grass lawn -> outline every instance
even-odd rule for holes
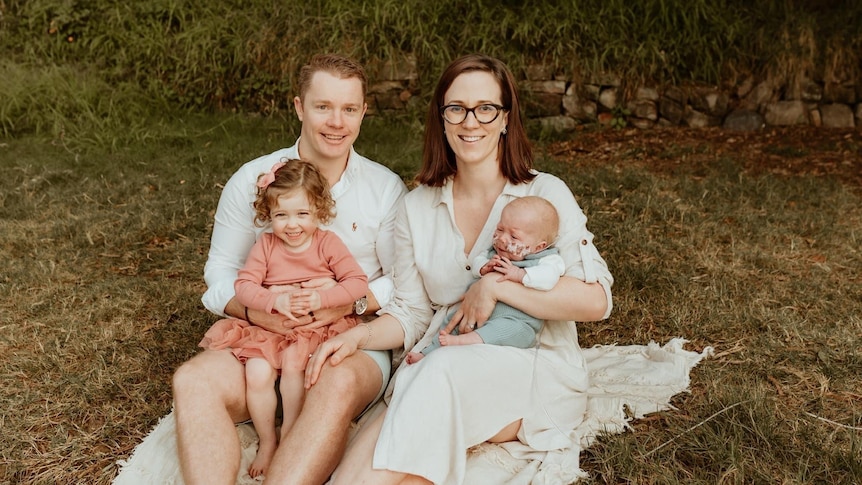
[[[569,184],[590,219],[590,228],[615,277],[615,307],[610,320],[579,325],[581,345],[660,342],[681,336],[690,340],[689,348],[715,347],[716,354],[693,370],[691,392],[675,397],[677,410],[655,414],[631,424],[634,432],[604,438],[582,454],[582,465],[599,483],[861,483],[862,479],[862,189],[862,133],[820,131],[747,135],[681,130],[643,132],[580,132],[567,139],[539,143],[539,168],[557,174]],[[214,319],[201,305],[202,277],[212,219],[222,184],[241,163],[294,142],[297,126],[263,118],[208,117],[167,122],[153,141],[113,149],[69,148],[60,141],[34,137],[0,140],[0,350],[0,483],[110,483],[117,466],[171,407],[170,375],[179,364],[197,352],[196,343]],[[419,159],[421,127],[368,120],[356,149],[411,179]]]

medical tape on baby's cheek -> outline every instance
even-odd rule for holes
[[[525,255],[530,254],[530,248],[527,246],[513,242],[510,242],[506,247],[506,251],[510,254],[514,256],[522,259]]]
[[[509,247],[509,252],[515,256],[522,258],[529,253],[529,247],[520,244],[512,243]]]
[[[503,249],[508,253],[516,257],[520,258],[529,253],[529,248],[523,245],[519,244],[515,242],[510,242],[506,244],[504,248],[501,248],[501,241],[499,236],[493,236],[493,243],[494,247]]]

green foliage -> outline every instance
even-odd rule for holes
[[[609,124],[612,128],[617,129],[622,129],[626,127],[628,123],[627,119],[631,114],[630,110],[618,104],[612,111],[612,117]]]
[[[317,52],[337,52],[353,56],[368,66],[372,80],[385,78],[380,69],[384,62],[404,53],[415,56],[420,74],[416,88],[422,98],[429,96],[437,75],[449,60],[467,52],[482,52],[502,58],[519,74],[530,64],[542,62],[576,79],[587,79],[610,70],[629,82],[674,83],[691,80],[714,83],[741,73],[765,73],[791,80],[803,73],[827,73],[837,80],[858,77],[862,64],[862,3],[851,1],[811,2],[719,0],[538,0],[531,2],[388,0],[316,0],[284,3],[265,0],[194,2],[186,0],[158,0],[123,2],[116,0],[10,0],[0,3],[0,54],[19,71],[15,83],[23,77],[45,87],[59,80],[57,68],[84,74],[90,86],[112,86],[115,106],[119,95],[154,112],[167,105],[198,110],[233,110],[283,115],[290,110],[298,68]],[[33,120],[20,117],[21,108],[36,94],[1,103],[18,105],[16,118],[3,119],[2,132],[7,136],[20,131],[20,126],[52,133],[47,115]],[[70,88],[60,86],[42,91],[44,96]],[[157,107],[147,106],[146,99],[163,103]]]
[[[67,66],[49,65],[38,67],[28,67],[0,61],[0,121],[0,136],[9,137],[30,133],[45,133],[58,140],[68,140],[81,145],[115,146],[119,141],[142,140],[150,136],[148,125],[151,110],[160,106],[159,100],[148,99],[138,88],[127,83],[109,84],[95,72]]]

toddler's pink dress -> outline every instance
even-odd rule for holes
[[[271,233],[263,233],[251,250],[243,268],[239,272],[235,285],[237,301],[249,308],[275,313],[273,307],[277,294],[267,288],[276,285],[292,285],[318,278],[331,278],[339,283],[332,288],[319,291],[322,309],[350,304],[367,293],[367,276],[338,236],[329,231],[318,229],[312,237],[312,245],[300,254],[288,251],[281,240]],[[301,356],[303,361],[324,341],[357,325],[356,317],[349,316],[340,319],[329,325],[313,329],[297,329],[289,331],[287,335],[280,335],[237,318],[225,318],[214,323],[204,336],[199,345],[205,349],[218,350],[230,348],[233,354],[244,364],[248,358],[265,358],[274,369],[282,369],[282,351],[290,345],[302,346],[295,355]]]

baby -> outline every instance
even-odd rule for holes
[[[499,281],[507,280],[520,283],[529,288],[547,291],[553,288],[565,271],[565,264],[557,249],[551,246],[557,237],[559,222],[557,211],[551,203],[541,197],[527,196],[510,201],[504,208],[493,236],[493,244],[490,249],[474,259],[472,266],[475,276],[480,277],[492,272],[500,273]],[[440,346],[478,344],[483,343],[527,348],[533,345],[543,324],[542,320],[531,316],[504,303],[498,302],[488,320],[478,329],[459,335],[456,327],[448,328],[452,315],[448,316],[446,325],[428,346],[420,352],[410,352],[406,358],[408,364],[416,363],[429,353]]]

